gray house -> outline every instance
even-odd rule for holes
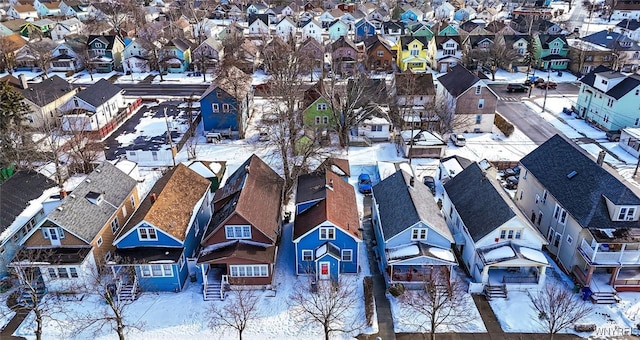
[[[373,187],[372,220],[380,256],[380,270],[384,275],[388,284],[402,283],[409,288],[422,286],[425,281],[429,279],[434,267],[441,267],[451,276],[453,267],[458,264],[451,249],[453,238],[450,232],[429,188],[412,176],[403,170],[399,170]]]

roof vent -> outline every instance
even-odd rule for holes
[[[75,194],[70,194],[69,197],[74,198],[76,198]]]
[[[102,171],[98,168],[94,170],[98,173],[99,173]]]
[[[90,179],[86,179],[86,183],[91,183],[91,180]]]
[[[567,178],[570,179],[571,179],[578,175],[578,172],[574,170],[575,171],[571,171],[568,175],[567,173]]]
[[[58,211],[62,211],[63,209],[64,208],[60,206],[56,208]]]

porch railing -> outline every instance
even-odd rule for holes
[[[534,276],[524,275],[518,275],[516,276],[504,276],[502,282],[502,283],[507,284],[512,284],[516,283],[521,284],[537,284],[538,282],[538,278]]]
[[[134,278],[132,290],[132,296],[135,300],[136,293],[137,295],[138,287],[138,278],[136,274],[134,277]]]
[[[617,251],[595,250],[583,239],[579,249],[580,249],[584,256],[594,263],[601,264],[636,264],[640,263],[640,250],[625,250]]]

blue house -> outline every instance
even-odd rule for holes
[[[198,273],[188,273],[187,258],[194,258],[201,239],[212,215],[211,199],[212,195],[209,189],[212,182],[182,164],[180,164],[157,181],[148,195],[118,234],[113,243],[116,249],[113,265],[118,281],[117,289],[118,297],[124,299],[134,299],[137,291],[181,291],[189,275]]]
[[[238,132],[241,137],[243,136],[248,116],[249,108],[253,100],[253,95],[251,89],[251,77],[234,66],[230,68],[217,77],[208,88],[201,96],[200,105],[203,123],[205,131],[224,130],[229,130]]]
[[[364,18],[354,24],[355,30],[355,36],[354,41],[359,42],[364,40],[369,37],[376,35],[376,27]]]
[[[163,69],[170,73],[184,73],[192,62],[191,50],[191,46],[186,40],[179,38],[174,38],[164,45],[159,52],[159,62],[163,65]]]
[[[338,280],[340,274],[347,273],[358,273],[358,265],[359,246],[362,241],[359,230],[360,226],[354,188],[331,171],[319,171],[297,177],[298,183],[296,197],[296,216],[293,229],[293,241],[295,248],[296,260],[296,274],[301,275],[314,275],[317,280]]]
[[[451,248],[454,239],[439,208],[429,188],[409,174],[403,170],[399,170],[373,187],[372,210],[372,221],[378,248],[380,270],[385,277],[387,284],[402,283],[408,288],[414,288],[423,287],[423,283],[435,274],[434,270],[439,270],[438,275],[446,275],[450,278],[457,263]]]
[[[423,14],[420,10],[413,8],[408,8],[401,14],[400,19],[402,21],[406,23],[409,22],[419,21],[423,19]]]

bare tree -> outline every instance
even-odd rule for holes
[[[121,266],[116,265],[112,267],[103,260],[97,261],[96,268],[88,274],[85,290],[89,292],[105,302],[107,306],[101,306],[91,311],[77,316],[79,331],[89,329],[93,329],[96,336],[104,327],[108,327],[117,333],[119,340],[124,340],[127,332],[132,329],[142,329],[142,323],[127,319],[126,312],[134,300],[122,298],[118,294],[121,287],[136,276],[135,267],[131,265]],[[113,263],[127,263],[131,262],[123,259],[115,258]]]
[[[483,66],[487,67],[490,71],[492,76],[492,80],[495,81],[495,75],[498,69],[508,69],[517,57],[516,51],[506,45],[504,38],[501,34],[496,35],[492,44],[484,48],[479,47],[469,50],[466,54],[465,58],[467,66],[474,65],[478,67]]]
[[[531,297],[532,305],[538,312],[539,319],[537,320],[545,329],[548,333],[551,340],[559,332],[577,322],[581,319],[593,313],[593,307],[585,302],[581,300],[565,287],[554,284],[546,284],[546,286],[535,295]]]
[[[263,109],[263,119],[258,123],[259,127],[269,134],[269,144],[274,150],[273,154],[283,165],[283,174],[285,179],[284,194],[285,200],[289,197],[297,177],[309,170],[310,163],[320,155],[320,147],[316,137],[317,133],[306,131],[303,124],[302,113],[304,102],[303,93],[305,85],[303,77],[311,58],[296,47],[274,48],[274,45],[265,44],[262,53],[265,68],[271,77],[265,91],[265,96],[269,99],[268,104]],[[304,134],[312,140],[306,144],[297,142]]]
[[[431,339],[434,340],[439,327],[449,326],[450,327],[461,326],[473,320],[475,316],[471,311],[465,289],[460,281],[456,279],[450,280],[448,270],[440,266],[436,266],[431,269],[431,273],[427,279],[423,282],[423,288],[418,291],[407,291],[399,297],[401,305],[406,308],[403,313],[415,316],[410,320],[417,320],[415,325],[419,331],[428,331]],[[420,315],[420,319],[415,317]]]
[[[89,73],[92,83],[94,80],[93,75],[96,70],[96,66],[94,62],[94,57],[91,52],[87,45],[79,45],[78,48],[77,55],[85,69]]]
[[[102,141],[92,138],[91,132],[86,130],[84,124],[84,120],[76,120],[70,119],[66,125],[66,139],[65,150],[70,163],[75,166],[77,171],[87,174],[93,171],[94,165],[104,156],[104,145]]]
[[[34,330],[35,338],[38,340],[42,339],[43,331],[43,327],[47,321],[55,320],[55,315],[63,311],[63,304],[53,296],[45,296],[46,289],[42,275],[50,275],[54,279],[61,277],[69,278],[70,274],[65,267],[63,272],[54,267],[48,267],[50,264],[54,266],[59,263],[58,258],[50,249],[23,249],[16,254],[14,261],[8,265],[19,281],[18,288],[17,306],[13,306],[18,312],[33,313],[35,325]],[[50,270],[47,274],[41,273],[41,268]],[[73,290],[75,287],[71,283],[66,289]]]
[[[0,37],[0,71],[7,71],[11,74],[16,63],[15,56],[15,52],[20,46],[9,36]]]
[[[231,328],[237,331],[239,340],[243,340],[243,333],[249,323],[259,318],[257,304],[259,299],[254,290],[236,288],[232,288],[229,295],[225,301],[218,303],[212,304],[208,310],[210,316],[209,327],[213,329],[217,327],[222,327]]]
[[[336,332],[349,333],[360,329],[365,326],[365,322],[354,319],[355,315],[351,315],[351,311],[356,304],[362,303],[356,293],[356,289],[357,285],[348,283],[341,277],[337,282],[331,281],[321,281],[317,282],[315,291],[309,290],[310,282],[304,281],[299,281],[289,298],[288,303],[300,316],[303,322],[310,324],[319,324],[322,326],[325,340],[329,340],[331,334]]]
[[[57,45],[57,44],[50,39],[42,39],[30,42],[28,45],[30,51],[35,58],[36,66],[40,68],[43,72],[43,77],[47,78],[47,71],[50,67],[51,60],[53,59],[53,51]]]

